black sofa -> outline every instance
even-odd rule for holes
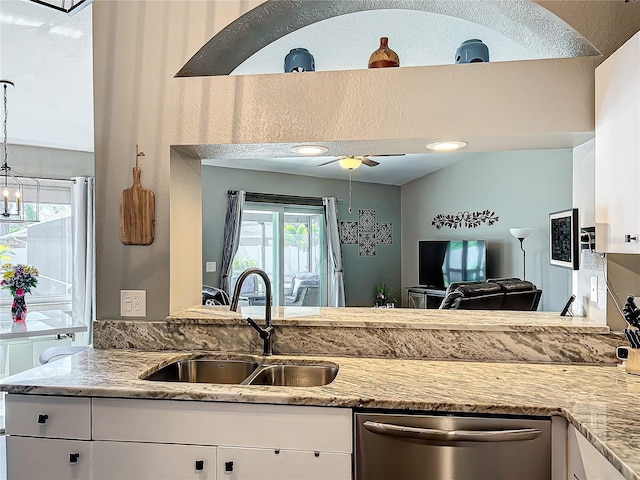
[[[444,298],[439,308],[444,309],[502,310],[529,311],[537,311],[542,293],[533,283],[517,278],[500,278],[477,282],[455,282],[449,285]]]

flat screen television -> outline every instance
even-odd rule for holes
[[[435,240],[433,241],[419,241],[418,249],[419,285],[439,289],[445,289],[451,282],[466,281],[482,281],[486,279],[486,240]]]

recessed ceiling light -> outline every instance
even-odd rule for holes
[[[447,151],[451,151],[463,148],[467,146],[467,142],[461,141],[452,140],[450,141],[444,141],[434,142],[426,145],[426,148],[432,150],[442,152]]]
[[[320,155],[327,152],[328,148],[323,146],[317,145],[300,145],[289,148],[292,152],[305,156],[315,156]]]

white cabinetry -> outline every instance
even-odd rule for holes
[[[93,447],[92,460],[93,480],[190,480],[216,480],[216,447],[185,445],[106,441],[93,441]]]
[[[7,478],[13,480],[54,480],[87,479],[91,478],[91,441],[81,441],[17,436],[12,435],[6,438],[7,464]]]
[[[568,480],[624,480],[624,476],[599,452],[596,449],[573,425],[569,425],[567,435],[567,456]]]
[[[595,173],[595,194],[596,248],[598,252],[619,253],[640,253],[640,31],[596,68],[595,78],[596,150]],[[626,236],[635,237],[635,240],[625,241]]]
[[[218,447],[218,457],[217,480],[320,480],[351,479],[351,456],[347,454],[320,452],[228,447]]]
[[[214,480],[280,479],[351,480],[352,418],[350,409],[300,406],[132,399],[39,396],[7,394],[8,471],[10,480],[69,479],[119,480],[171,480],[175,479]],[[33,462],[33,452],[38,452],[38,462]]]

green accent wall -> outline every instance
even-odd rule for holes
[[[462,239],[485,239],[488,243],[488,276],[500,277],[523,277],[523,259],[518,240],[511,235],[508,229],[526,227],[535,229],[523,243],[526,253],[526,277],[544,291],[539,310],[559,311],[571,293],[572,270],[549,264],[549,236],[548,217],[549,213],[572,208],[572,171],[573,153],[571,149],[552,150],[491,152],[474,154],[450,166],[402,186],[402,235],[403,239],[402,270],[404,287],[418,284],[417,247],[419,240]],[[453,214],[466,211],[482,211],[487,209],[495,213],[500,220],[490,227],[484,224],[476,228],[461,227],[454,229],[446,227],[438,229],[430,224],[436,214]]]
[[[258,171],[207,166],[202,166],[202,183],[203,211],[202,230],[203,252],[202,267],[204,284],[219,286],[219,271],[206,274],[204,267],[205,261],[216,261],[220,268],[226,207],[226,191],[231,190],[244,190],[249,192],[318,197],[333,196],[341,200],[339,204],[339,221],[358,222],[358,209],[375,209],[378,222],[391,222],[393,229],[393,244],[376,246],[376,256],[359,256],[358,245],[346,244],[342,245],[347,306],[370,306],[374,305],[375,287],[382,280],[394,290],[397,300],[401,302],[401,212],[400,187],[370,183],[352,182],[352,213],[348,212],[349,200],[349,180],[338,180]],[[345,169],[345,178],[349,177]]]

